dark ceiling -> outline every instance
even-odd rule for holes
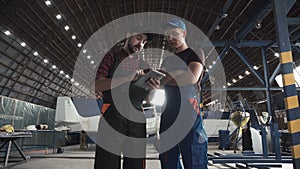
[[[205,33],[210,40],[216,45],[215,49],[220,54],[224,49],[228,49],[222,61],[226,76],[227,83],[220,85],[228,87],[265,87],[252,73],[245,75],[246,70],[250,71],[247,66],[236,54],[238,50],[249,62],[252,66],[256,65],[260,68],[256,71],[263,77],[264,75],[261,48],[256,46],[267,46],[266,53],[270,76],[279,64],[279,58],[274,56],[278,49],[276,43],[276,34],[272,2],[267,0],[181,0],[155,0],[149,1],[141,0],[51,0],[49,6],[42,0],[0,0],[1,12],[0,18],[1,22],[0,60],[0,95],[16,98],[49,107],[55,107],[56,97],[63,95],[72,95],[71,87],[77,82],[72,80],[74,66],[83,47],[78,47],[78,42],[83,46],[96,31],[112,21],[127,15],[145,12],[159,12],[173,15],[183,18],[196,26]],[[299,67],[299,51],[300,25],[294,24],[289,26],[290,37],[295,65]],[[205,53],[207,58],[206,65],[207,69],[214,68],[216,72],[220,71],[218,66],[213,66],[217,58],[212,55],[206,49]],[[300,2],[296,1],[287,14],[289,18],[300,18]],[[152,54],[146,54],[144,58],[154,65],[158,65],[162,57]],[[162,49],[164,38],[157,36],[148,47]],[[241,91],[243,96],[252,101],[258,100],[257,93]],[[87,94],[85,78],[80,83],[75,85],[77,90]],[[211,102],[211,94],[208,90],[203,93],[205,103]],[[204,88],[209,88],[216,77],[210,74],[211,80],[205,81]],[[253,45],[239,46],[243,42],[258,42]],[[87,59],[84,64],[92,64],[91,59]],[[256,22],[261,22],[261,28],[255,26]],[[277,83],[272,83],[272,87],[277,87]],[[26,43],[25,47],[21,46],[22,41]],[[8,29],[10,35],[4,34]],[[59,13],[62,19],[56,18]],[[67,24],[70,30],[64,29]],[[71,39],[74,34],[77,39]],[[231,82],[234,78],[238,82]],[[38,51],[38,55],[33,54]],[[239,79],[240,74],[243,78]]]

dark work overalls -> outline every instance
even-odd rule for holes
[[[182,169],[180,161],[180,153],[182,158],[184,169],[207,169],[207,165],[208,161],[207,156],[207,138],[206,133],[203,127],[202,118],[199,107],[199,101],[197,95],[197,89],[196,85],[192,85],[182,86],[180,88],[176,86],[170,86],[166,85],[165,90],[167,102],[164,110],[161,117],[160,133],[166,132],[174,123],[177,118],[181,106],[183,108],[182,112],[184,116],[184,119],[181,119],[181,125],[192,124],[192,127],[186,135],[178,144],[173,146],[172,148],[165,152],[160,153],[159,158],[161,162],[161,169]],[[176,69],[176,70],[180,69],[185,70],[187,69],[187,63],[186,59],[189,55],[189,53],[185,53],[184,57],[180,58],[184,61],[179,63],[171,61],[172,65],[166,65],[166,70],[170,72]],[[165,138],[161,136],[161,146],[168,145],[169,138]]]
[[[130,85],[129,92],[123,85],[112,90],[116,93],[120,95],[120,97],[129,96],[132,105],[125,104],[121,104],[116,106],[112,99],[111,95],[111,91],[103,92],[104,100],[105,103],[109,103],[110,105],[100,119],[98,129],[95,162],[94,169],[121,169],[121,152],[123,155],[123,169],[145,169],[146,142],[135,142],[134,140],[128,139],[123,136],[127,136],[131,138],[146,138],[146,120],[141,108],[142,102],[148,94],[148,92],[141,88],[139,88],[133,85],[133,81]],[[116,58],[117,54],[115,54],[115,61],[113,65],[110,69],[108,78],[112,78],[114,73],[116,69],[123,75],[125,76],[132,72],[132,70],[126,70],[126,67],[122,67],[122,63]],[[135,122],[128,119],[121,114],[124,113],[130,117],[133,116],[140,120],[139,122]],[[105,120],[114,131],[106,131]],[[140,61],[138,67],[142,69],[144,68]],[[131,154],[137,155],[137,157],[132,158]],[[111,133],[118,133],[121,135],[116,135]],[[104,144],[104,147],[100,146]]]

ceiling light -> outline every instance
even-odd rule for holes
[[[86,53],[86,49],[85,50],[84,48],[83,53]]]
[[[232,82],[235,83],[238,81],[236,79],[232,79]]]
[[[46,59],[43,60],[44,63],[48,63],[49,61]]]
[[[76,38],[76,36],[74,35],[72,35],[72,39],[75,40]]]
[[[45,4],[48,6],[52,5],[51,4],[51,2],[52,1],[49,0],[45,1]]]
[[[213,61],[212,64],[216,64],[216,61]]]
[[[96,63],[92,60],[91,63],[92,64]]]
[[[245,71],[245,74],[248,75],[251,73],[249,71]]]
[[[223,84],[223,88],[226,88],[225,84],[224,86]]]
[[[57,68],[56,65],[52,65],[52,68],[55,69]]]
[[[229,15],[226,13],[225,13],[220,17],[225,18]]]
[[[63,28],[67,31],[69,30],[69,26],[67,25]]]
[[[38,55],[38,52],[34,52],[33,55],[36,56]]]
[[[79,86],[79,83],[77,82],[75,82],[75,86]]]
[[[80,43],[78,43],[77,46],[80,47],[83,45]]]
[[[10,31],[8,31],[8,30],[4,32],[6,35],[10,35],[11,34]]]
[[[65,75],[66,79],[67,78],[71,77],[69,75]]]
[[[257,104],[261,104],[267,102],[267,100],[265,99],[263,100],[261,100],[257,102]]]
[[[213,68],[211,67],[213,66],[209,65],[209,69]]]
[[[260,69],[259,68],[259,67],[255,65],[255,66],[252,67],[256,70]]]
[[[21,46],[25,47],[27,45],[25,44],[27,43],[23,42],[22,41]]]
[[[220,26],[218,25],[216,25],[215,30],[220,30]]]
[[[256,30],[257,29],[261,29],[262,25],[262,20],[261,19],[257,19],[255,25]]]
[[[59,20],[62,18],[60,14],[59,14],[55,16],[57,17],[56,18]]]
[[[71,82],[75,82],[74,81],[73,77],[72,79],[70,79]]]
[[[275,52],[274,55],[275,57],[279,57],[280,56],[278,52]]]
[[[91,58],[89,54],[87,57],[87,59],[90,59]]]
[[[64,71],[62,70],[58,73],[63,74],[64,74]]]
[[[241,75],[239,75],[238,78],[241,79],[244,77]]]
[[[232,84],[231,83],[227,83],[227,86],[231,86]]]

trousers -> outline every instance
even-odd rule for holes
[[[207,152],[208,146],[205,130],[199,126],[198,130],[197,127],[192,129],[191,130],[183,140],[169,150],[165,152],[160,154],[159,157],[161,164],[161,168],[164,169],[182,169],[182,167],[180,161],[180,153],[181,155],[184,168],[185,169],[207,169],[208,160],[207,156]],[[197,124],[197,119],[195,124]]]
[[[159,157],[161,164],[161,169],[182,169],[180,158],[180,154],[183,162],[184,169],[207,169],[208,160],[207,155],[207,151],[208,141],[205,130],[202,123],[202,117],[201,113],[199,109],[199,102],[196,93],[195,88],[190,86],[181,87],[179,92],[179,88],[174,87],[170,86],[166,86],[165,88],[167,99],[168,100],[164,111],[161,116],[161,121],[160,130],[161,136],[160,140],[161,150]],[[168,132],[168,129],[172,128],[173,125],[177,123],[178,119],[180,126],[173,135],[181,138],[181,134],[179,134],[182,128],[188,128],[182,137],[182,139],[178,139],[178,143],[175,145],[164,149],[164,147],[168,147],[168,144],[170,141],[168,137],[163,137],[164,132]]]
[[[99,127],[97,136],[96,141],[97,142],[95,160],[94,165],[94,169],[121,169],[121,155],[123,155],[123,169],[145,169],[145,161],[146,141],[136,140],[134,138],[146,138],[146,120],[144,121],[145,123],[140,123],[129,120],[119,113],[115,106],[112,105],[107,109],[105,113],[101,118],[99,122]],[[124,109],[127,113],[132,113],[136,116],[140,116],[140,118],[145,118],[144,114],[138,111],[134,110]]]

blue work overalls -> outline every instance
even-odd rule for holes
[[[161,117],[160,133],[166,131],[173,123],[176,119],[179,112],[180,106],[184,106],[184,113],[189,117],[189,121],[194,121],[193,126],[184,138],[179,143],[169,150],[160,154],[159,157],[161,164],[162,169],[182,169],[180,162],[180,153],[182,157],[183,163],[185,169],[206,169],[208,161],[207,156],[207,138],[202,122],[202,117],[200,113],[199,108],[198,100],[196,94],[196,88],[193,86],[187,86],[181,87],[181,94],[176,87],[166,86],[165,88],[167,100],[167,104],[165,109]],[[161,138],[160,142],[167,141],[168,138]]]
[[[191,127],[183,138],[178,144],[174,146],[170,149],[164,152],[160,152],[159,158],[161,162],[161,169],[182,169],[180,161],[180,155],[181,155],[183,163],[185,169],[206,169],[208,164],[207,151],[207,138],[206,133],[203,127],[199,104],[197,85],[195,84],[193,85],[182,86],[180,87],[174,86],[170,86],[166,85],[165,88],[166,98],[167,102],[164,110],[161,116],[161,121],[160,130],[161,136],[160,141],[161,141],[160,145],[168,145],[168,138],[164,138],[162,133],[172,126],[177,119],[179,111],[184,114],[184,119],[180,121],[180,125],[190,125]],[[173,58],[171,58],[165,62],[168,63],[165,65],[166,71],[171,72],[175,70],[188,70],[187,58],[194,53],[190,51],[183,56],[179,56],[181,60],[177,60]],[[164,146],[159,148],[163,150]],[[174,133],[175,136],[178,133]]]

